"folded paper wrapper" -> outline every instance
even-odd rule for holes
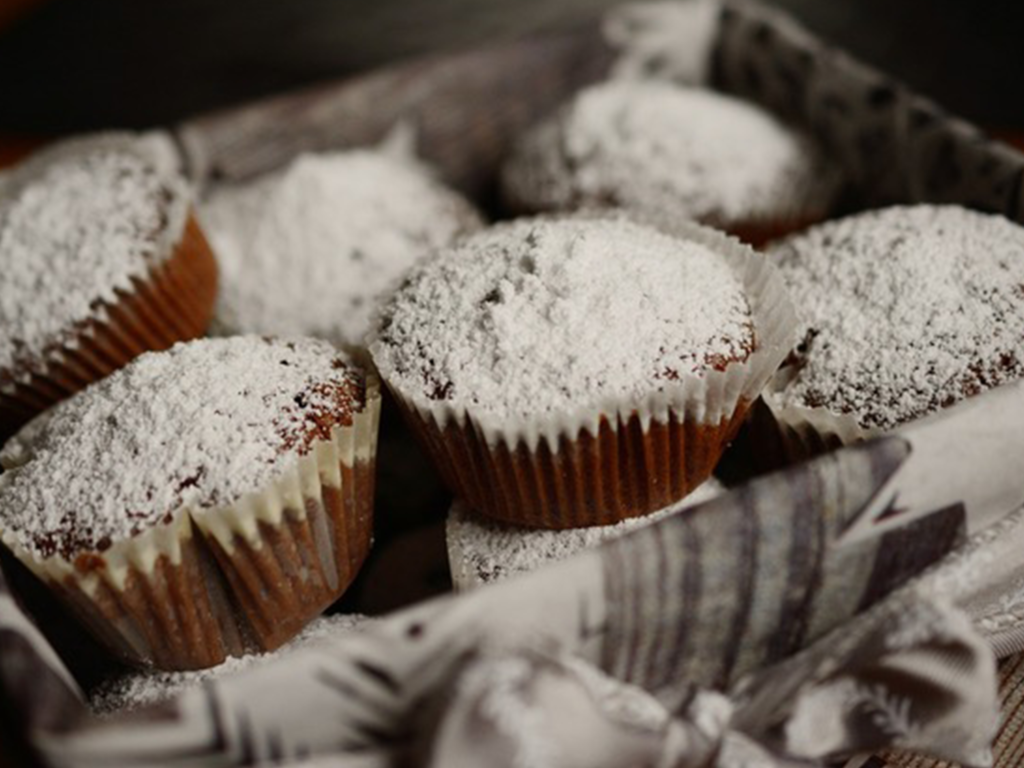
[[[75,684],[43,638],[6,593],[0,594],[0,673],[36,750],[56,766],[240,764],[298,761],[308,765],[394,765],[409,759],[432,765],[601,765],[600,760],[686,766],[791,765],[893,746],[919,749],[980,766],[996,725],[994,656],[1024,650],[1024,491],[1014,457],[1024,454],[1024,382],[1000,388],[891,434],[753,481],[739,489],[524,577],[423,603],[387,617],[368,630],[189,692],[158,707],[99,722],[84,709]],[[593,29],[383,70],[361,79],[193,121],[177,129],[186,167],[198,183],[244,178],[281,164],[298,152],[374,142],[400,117],[417,126],[421,150],[453,184],[477,190],[517,133],[579,86],[606,73],[611,56]],[[856,181],[866,204],[919,201],[964,203],[1022,220],[1024,159],[881,75],[823,45],[783,16],[750,2],[706,12],[711,84],[752,99],[813,132]],[[632,26],[638,41],[659,24],[646,6]],[[654,47],[673,40],[662,23]]]

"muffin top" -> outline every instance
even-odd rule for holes
[[[397,281],[418,258],[480,224],[477,214],[463,198],[434,181],[422,166],[375,151],[354,151],[339,153],[301,156],[284,170],[243,186],[225,187],[211,196],[201,207],[200,215],[218,258],[221,271],[221,289],[215,315],[215,325],[226,332],[319,336],[340,344],[361,345],[377,296]]]
[[[0,460],[8,471],[0,476],[0,526],[37,557],[104,549],[112,543],[134,535],[164,520],[184,505],[197,509],[226,505],[262,488],[317,439],[328,439],[333,425],[348,425],[365,404],[364,374],[327,342],[310,340],[276,341],[250,336],[179,343],[169,351],[143,354],[126,367],[68,399],[28,424],[2,448]]]
[[[1024,375],[1024,229],[1003,218],[957,207],[923,205],[882,209],[823,224],[778,245],[771,253],[791,292],[800,319],[802,342],[794,358],[799,370],[793,383],[780,396],[784,403],[853,415],[863,427],[888,429]]]
[[[414,269],[399,290],[384,304],[371,351],[384,378],[405,397],[421,405],[439,401],[499,420],[517,420],[598,405],[611,400],[633,400],[679,385],[681,379],[748,358],[755,345],[750,309],[741,282],[723,256],[701,243],[676,238],[626,219],[526,219],[494,227],[470,237]]]
[[[453,503],[446,522],[446,539],[454,586],[459,590],[465,590],[478,585],[505,579],[534,570],[551,562],[565,559],[580,552],[597,546],[686,509],[705,502],[723,493],[725,489],[711,477],[681,500],[665,508],[640,517],[628,518],[615,524],[554,530],[519,527],[478,517],[463,501],[457,500]]]
[[[612,80],[583,90],[556,117],[529,132],[505,166],[503,182],[507,197],[515,204],[533,210],[564,210],[590,206],[615,206],[653,214],[679,216],[719,225],[803,215],[827,208],[838,190],[836,173],[825,169],[820,155],[807,138],[788,129],[768,113],[751,104],[707,90],[652,81]]]
[[[80,323],[99,316],[101,303],[116,303],[118,291],[132,292],[135,280],[144,279],[151,269],[169,257],[183,230],[188,204],[187,186],[177,172],[165,166],[144,141],[115,135],[59,145],[32,158],[5,176],[0,188],[0,275],[0,373],[30,365],[49,349],[69,343]]]

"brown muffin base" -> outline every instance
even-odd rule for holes
[[[165,349],[180,341],[196,338],[204,334],[211,320],[217,291],[217,267],[212,251],[194,216],[190,212],[179,242],[167,260],[151,271],[145,280],[134,280],[134,292],[118,291],[118,302],[103,305],[100,313],[105,319],[88,319],[74,330],[74,343],[47,350],[42,359],[28,362],[20,368],[0,370],[0,442],[4,440],[39,413],[120,368],[144,352]]]
[[[583,429],[576,437],[561,436],[554,452],[543,439],[532,452],[523,441],[511,449],[504,443],[489,445],[468,421],[463,428],[450,421],[443,429],[403,403],[401,407],[415,434],[424,445],[453,492],[482,516],[514,525],[552,529],[560,529],[613,524],[627,518],[643,516],[677,502],[709,478],[717,462],[745,418],[750,404],[741,398],[733,415],[716,424],[704,424],[672,416],[666,424],[652,420],[645,432],[636,412],[615,428],[603,417],[596,437]]]
[[[76,563],[76,574],[59,581],[43,578],[45,582],[70,609],[77,619],[120,661],[129,665],[181,670],[202,669],[222,663],[227,657],[240,655],[251,649],[252,643],[246,639],[247,630],[239,623],[237,613],[231,604],[211,556],[200,539],[194,537],[182,542],[181,562],[174,563],[164,554],[158,555],[149,573],[130,566],[122,588],[116,588],[100,577],[88,591],[83,584],[91,570],[104,567],[101,557],[81,556]]]
[[[341,464],[342,487],[323,486],[320,498],[304,497],[305,515],[286,507],[279,524],[258,521],[258,543],[254,544],[242,535],[234,535],[227,550],[213,535],[206,538],[236,602],[251,628],[256,646],[261,650],[273,650],[292,638],[308,623],[342,595],[354,579],[369,552],[372,540],[374,481],[374,462],[357,462],[353,468]]]

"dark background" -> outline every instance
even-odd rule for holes
[[[142,127],[172,123],[196,113],[339,76],[426,51],[483,44],[492,39],[578,23],[598,15],[612,0],[0,0],[0,135],[46,136],[107,127]],[[902,79],[954,111],[994,130],[1024,131],[1024,3],[965,0],[774,0],[823,36]]]

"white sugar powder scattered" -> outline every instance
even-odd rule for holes
[[[231,503],[249,492],[257,492],[296,457],[291,447],[312,430],[309,419],[328,414],[344,424],[361,405],[362,376],[329,343],[311,340],[271,342],[254,336],[180,343],[168,352],[149,353],[59,405],[26,427],[6,445],[0,457],[5,467],[18,466],[0,476],[0,522],[29,550],[44,556],[56,551],[66,555],[140,532],[182,505],[208,507]]]
[[[650,228],[619,219],[566,218],[522,220],[481,232],[415,269],[401,289],[383,307],[381,328],[371,348],[376,363],[389,383],[408,396],[446,401],[501,419],[515,419],[593,405],[607,398],[640,398],[672,385],[682,375],[703,373],[709,366],[747,357],[753,345],[750,311],[740,282],[721,255],[700,244],[671,237]]]
[[[223,188],[201,206],[200,216],[221,266],[221,288],[216,311],[216,325],[226,332],[319,336],[343,344],[361,344],[378,295],[398,280],[416,260],[481,223],[469,203],[431,178],[423,167],[373,151],[354,151],[343,153],[299,156],[287,169],[244,186]]]
[[[0,370],[30,363],[51,346],[68,343],[75,325],[95,316],[98,302],[116,302],[116,290],[133,291],[132,278],[144,278],[150,269],[171,254],[169,244],[178,240],[184,220],[179,210],[187,194],[182,180],[145,159],[143,151],[118,150],[109,145],[75,152],[53,152],[52,161],[36,160],[22,172],[14,171],[8,177],[0,197],[0,334]]]
[[[531,529],[479,519],[460,501],[455,502],[448,516],[446,533],[452,578],[457,589],[462,590],[529,572],[549,563],[561,560],[647,525],[679,511],[710,500],[724,491],[718,481],[710,479],[677,504],[643,517],[628,519],[613,525],[560,530]]]
[[[792,131],[755,105],[709,91],[652,81],[621,80],[603,83],[586,89],[555,118],[529,133],[506,166],[504,182],[510,199],[540,210],[563,210],[588,205],[613,205],[661,216],[686,217],[720,225],[815,214],[827,210],[838,189],[836,172],[825,168],[820,155],[807,138]]]
[[[821,225],[776,247],[771,255],[788,284],[809,344],[805,367],[783,397],[790,403],[852,414],[866,427],[889,428],[951,404],[970,395],[1024,375],[1024,229],[1005,219],[952,206],[913,206],[878,210]]]
[[[289,643],[274,652],[230,658],[218,666],[204,670],[180,672],[155,671],[133,672],[108,680],[92,692],[89,698],[90,707],[97,715],[112,716],[168,700],[209,682],[284,658],[298,651],[342,636],[353,631],[362,631],[373,623],[373,619],[357,614],[337,614],[317,618]]]

